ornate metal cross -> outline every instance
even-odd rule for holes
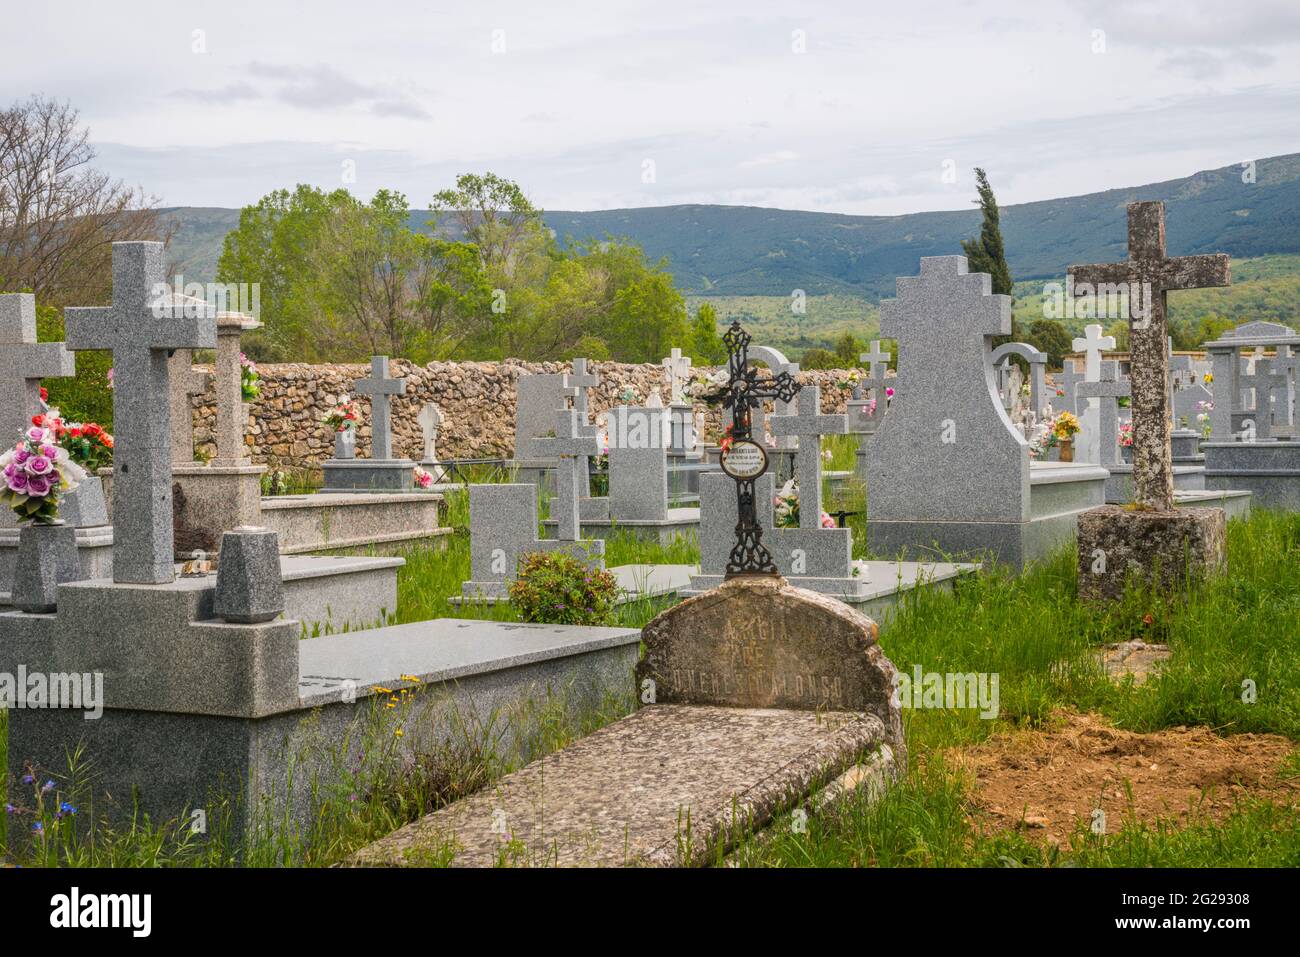
[[[777,399],[787,403],[793,400],[801,388],[789,372],[776,373],[770,383],[760,388],[757,370],[749,367],[748,352],[751,336],[734,320],[722,341],[727,346],[729,379],[725,390],[714,398],[721,398],[723,406],[731,411],[732,427],[728,450],[738,443],[754,444],[751,434],[751,414],[764,400]],[[762,532],[755,500],[755,481],[768,469],[765,451],[761,456],[761,467],[741,474],[726,468],[727,451],[723,451],[724,469],[737,483],[737,512],[736,539],[726,569],[727,579],[742,574],[777,574],[776,565],[761,540]]]

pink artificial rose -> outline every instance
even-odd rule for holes
[[[25,447],[21,447],[16,448],[13,462],[18,465],[24,465],[31,456],[31,454]]]
[[[27,492],[29,478],[24,472],[16,471],[15,473],[6,477],[7,486],[11,491],[22,494]]]
[[[46,478],[39,476],[29,476],[27,479],[26,494],[33,497],[43,497],[49,493],[49,483]]]
[[[37,477],[47,476],[54,469],[54,464],[52,460],[43,455],[37,455],[31,457],[25,464],[25,469],[30,476]]]

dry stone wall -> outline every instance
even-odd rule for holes
[[[516,383],[519,374],[570,372],[569,363],[543,362],[434,362],[422,367],[401,359],[390,362],[390,375],[408,378],[407,394],[393,400],[394,453],[419,460],[423,437],[416,418],[426,403],[435,402],[443,415],[437,445],[440,458],[509,458],[513,457]],[[355,395],[352,383],[369,375],[369,365],[259,364],[261,396],[250,404],[246,439],[253,462],[280,467],[315,467],[332,455],[333,434],[321,421],[343,394],[357,399],[361,414],[356,453],[363,457],[370,455],[369,399]],[[630,386],[641,404],[653,389],[668,402],[668,373],[660,365],[601,362],[588,365],[603,377],[600,386],[588,393],[593,414],[620,404],[620,395]],[[842,412],[851,393],[837,386],[849,373],[838,369],[799,373],[800,382],[821,384],[823,412]],[[215,393],[211,390],[192,399],[196,448],[205,455],[214,454]],[[720,430],[718,410],[697,402],[696,407],[706,411],[706,438],[715,442]],[[702,381],[717,369],[692,369],[692,379]]]

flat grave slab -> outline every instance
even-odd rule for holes
[[[584,518],[581,522],[581,537],[589,539],[607,539],[624,531],[642,540],[657,541],[662,544],[670,544],[675,538],[694,534],[698,531],[700,520],[700,507],[669,507],[665,519],[638,520],[628,519],[604,519],[592,520]],[[546,519],[541,524],[548,537],[554,536],[557,526],[555,519]]]
[[[385,493],[320,493],[266,497],[261,500],[261,524],[277,532],[282,554],[295,554],[351,548],[402,548],[421,540],[435,541],[452,533],[452,528],[440,525],[443,497],[431,491]]]
[[[415,676],[425,685],[462,679],[482,674],[631,645],[634,658],[641,631],[633,628],[569,626],[443,618],[353,633],[310,639],[301,643],[299,665],[301,706],[315,706],[340,701],[350,692],[359,698],[370,694],[372,686],[402,686],[401,676]]]
[[[412,823],[358,852],[354,862],[364,866],[420,865],[437,861],[463,867],[518,866],[670,866],[705,863],[802,796],[854,764],[880,741],[885,731],[878,716],[852,713],[653,704],[501,779],[497,784]]]

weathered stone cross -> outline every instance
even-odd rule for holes
[[[579,498],[589,491],[589,457],[599,454],[599,442],[595,435],[584,434],[579,413],[575,408],[557,411],[555,436],[535,439],[538,452],[544,456],[556,456],[556,493],[552,517],[557,523],[557,540],[577,541],[581,538],[580,529]]]
[[[424,405],[416,420],[422,429],[423,445],[423,461],[436,461],[437,457],[436,445],[438,433],[442,420],[442,416],[436,404],[431,403]]]
[[[679,405],[684,403],[683,388],[689,376],[692,363],[692,359],[682,355],[680,348],[673,347],[669,357],[663,358],[662,363],[669,376],[669,383],[670,405]]]
[[[574,358],[572,362],[572,372],[566,375],[563,383],[565,387],[575,389],[573,408],[579,412],[580,425],[588,426],[589,411],[588,394],[588,389],[597,387],[601,383],[601,378],[598,374],[588,371],[588,360],[584,358]]]
[[[34,295],[21,293],[0,294],[0,449],[10,449],[31,424],[31,418],[40,412],[40,387],[42,378],[67,377],[75,374],[75,360],[62,343],[38,343]]]
[[[355,381],[353,392],[371,396],[372,460],[393,460],[391,421],[390,396],[405,394],[408,382],[405,377],[389,378],[389,356],[372,356],[371,377]]]
[[[174,579],[168,352],[188,348],[216,347],[216,312],[205,303],[174,304],[164,280],[163,244],[158,242],[114,242],[112,249],[112,306],[64,309],[67,346],[74,351],[102,349],[113,352],[115,445],[113,458],[114,580],[120,583],[167,583]]]
[[[1166,293],[1176,290],[1230,285],[1229,257],[1225,254],[1166,258],[1164,203],[1145,201],[1128,204],[1128,240],[1129,258],[1127,262],[1070,267],[1069,274],[1076,295],[1085,294],[1079,287],[1141,283],[1141,309],[1135,309],[1130,295],[1130,384],[1132,389],[1134,502],[1140,507],[1168,512],[1173,506],[1170,411],[1167,393],[1168,367]]]
[[[822,455],[819,436],[826,434],[847,434],[849,425],[846,414],[823,414],[820,410],[820,387],[813,384],[805,384],[798,394],[796,414],[772,415],[768,420],[774,436],[798,436],[798,446],[795,455],[795,471],[798,478],[800,517],[800,527],[806,529],[819,529],[822,510]]]

